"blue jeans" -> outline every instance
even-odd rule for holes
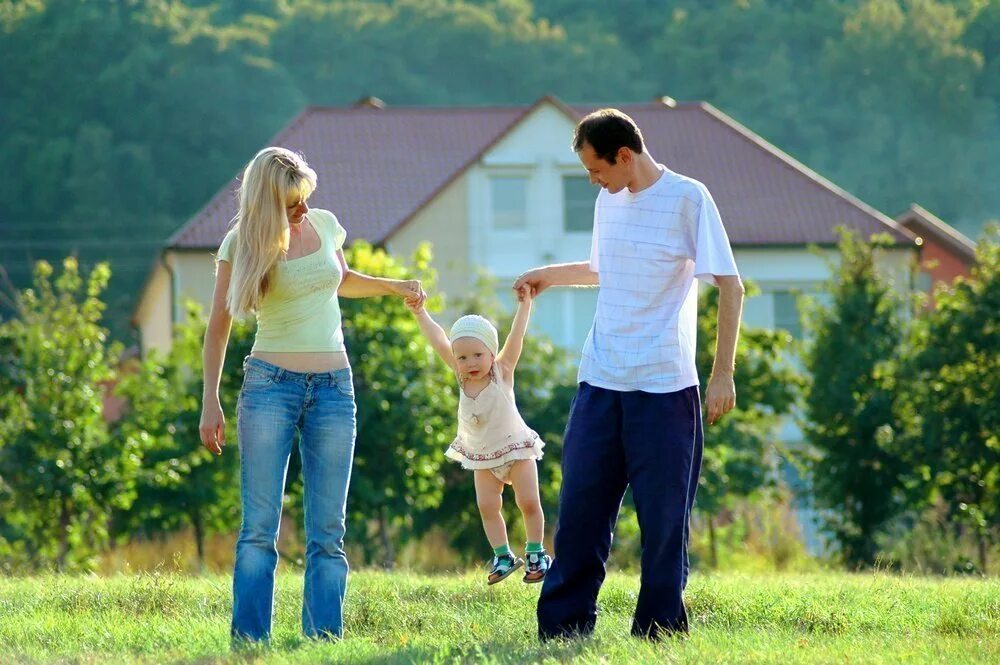
[[[545,579],[536,609],[540,639],[593,632],[598,613],[597,598],[605,576],[615,526],[627,485],[631,487],[641,534],[641,583],[631,629],[634,635],[653,638],[688,630],[688,620],[682,597],[689,573],[688,548],[690,521],[702,461],[703,437],[698,386],[670,393],[618,392],[581,383],[574,399],[564,439],[562,462],[563,477],[554,545],[555,560]]]
[[[351,474],[356,428],[356,414],[351,369],[321,373],[305,373],[289,371],[254,357],[244,361],[245,375],[236,413],[241,464],[242,525],[236,548],[233,587],[234,600],[231,633],[234,638],[268,640],[272,621],[275,571],[278,559],[277,540],[286,474],[296,430],[300,433],[299,447],[302,461],[306,546],[306,566],[302,617],[304,634],[311,637],[340,637],[342,633],[342,605],[348,577],[348,563],[343,548],[347,491]]]

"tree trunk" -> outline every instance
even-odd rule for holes
[[[65,568],[66,559],[68,555],[69,546],[68,531],[70,523],[70,510],[68,501],[64,499],[61,503],[59,522],[60,526],[59,542],[59,550],[57,558],[57,569],[61,571]]]
[[[717,545],[716,534],[713,515],[709,514],[707,517],[710,548],[710,561],[713,569],[717,569],[718,567]]]
[[[205,566],[205,552],[204,543],[205,537],[203,521],[200,510],[196,508],[192,511],[190,516],[193,528],[196,547],[199,570],[204,570]]]
[[[384,556],[383,565],[387,570],[392,570],[394,567],[395,554],[392,541],[390,535],[386,507],[382,506],[379,511],[379,527]]]
[[[980,569],[980,574],[984,576],[987,574],[987,559],[988,553],[986,532],[982,529],[978,529],[977,532],[979,565]]]

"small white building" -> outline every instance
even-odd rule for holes
[[[336,212],[351,239],[364,239],[407,257],[421,241],[433,243],[441,291],[462,293],[481,267],[508,284],[525,269],[547,263],[585,260],[589,255],[595,190],[570,147],[574,125],[594,106],[569,106],[550,96],[526,107],[392,108],[370,99],[350,107],[308,107],[268,143],[301,152],[319,174],[319,185],[309,204]],[[817,246],[831,254],[836,241],[835,226],[842,225],[864,234],[889,233],[896,246],[885,254],[886,267],[905,285],[920,239],[893,220],[828,181],[707,103],[677,104],[666,98],[652,103],[617,106],[637,121],[652,156],[672,169],[705,182],[717,202],[743,276],[759,285],[764,295],[746,301],[745,324],[799,330],[795,293],[812,291],[829,276],[826,262],[808,247]],[[133,317],[144,350],[169,348],[172,325],[180,319],[183,300],[191,297],[208,307],[214,280],[213,255],[238,207],[235,177],[167,242],[143,289]],[[579,350],[591,323],[596,302],[594,289],[563,289],[547,292],[539,302],[532,323],[569,348]]]

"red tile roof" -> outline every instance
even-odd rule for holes
[[[653,157],[673,170],[701,181],[708,187],[718,206],[730,240],[735,245],[769,245],[832,244],[836,242],[835,226],[842,225],[858,231],[865,237],[881,232],[889,233],[896,242],[913,245],[914,236],[891,219],[830,182],[706,102],[682,104],[673,107],[660,103],[618,106],[634,120],[642,131],[646,146]],[[578,113],[589,113],[594,108],[577,106]]]
[[[383,242],[479,158],[537,106],[550,101],[574,119],[598,107],[565,105],[548,96],[530,107],[475,107],[455,108],[354,106],[350,107],[308,107],[269,143],[302,152],[321,180],[310,204],[335,211],[351,237]],[[898,243],[912,245],[914,236],[894,221],[830,183],[710,105],[697,103],[670,106],[660,103],[618,106],[637,121],[652,156],[674,170],[703,181],[714,195],[733,245],[789,245],[835,243],[834,227],[843,224],[866,235],[888,231]],[[238,206],[236,195],[238,180],[234,178],[167,242],[170,248],[213,249],[220,243]],[[569,144],[571,136],[556,138]]]
[[[942,220],[914,202],[909,209],[896,217],[898,223],[918,236],[925,237],[943,245],[965,261],[967,266],[974,264],[976,259],[976,244],[966,236]]]
[[[366,107],[307,108],[268,143],[301,152],[318,175],[319,183],[309,205],[334,211],[353,239],[362,238],[377,242],[385,240],[397,226],[457,176],[478,155],[527,111],[525,107],[436,109],[432,108],[378,108]],[[234,178],[168,241],[169,248],[217,248],[238,208],[238,176]]]

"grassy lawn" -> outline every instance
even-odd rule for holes
[[[411,662],[578,662],[601,663],[672,662],[795,663],[1000,662],[1000,580],[915,578],[886,575],[696,575],[686,593],[692,624],[691,638],[653,645],[627,636],[637,589],[637,577],[615,573],[603,587],[598,628],[593,638],[540,645],[535,638],[534,609],[539,587],[522,584],[514,578],[496,587],[486,587],[483,574],[436,576],[362,571],[352,574],[346,606],[345,640],[335,643],[317,643],[300,637],[301,575],[280,574],[272,646],[233,653],[229,651],[230,579],[223,576],[138,575],[107,578],[54,576],[0,579],[0,662],[62,662],[85,663],[140,662],[396,663]]]

